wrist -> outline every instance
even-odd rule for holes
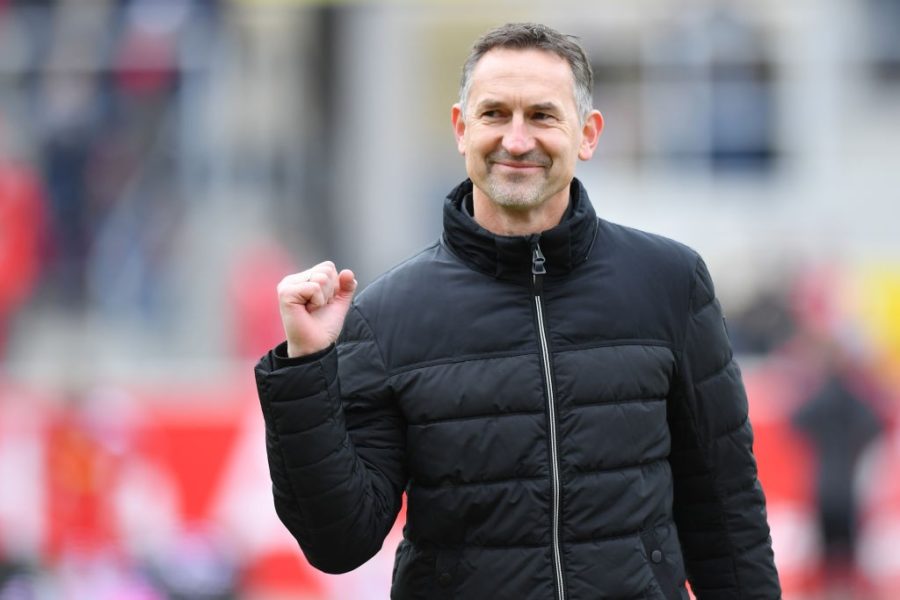
[[[294,357],[288,357],[287,341],[283,341],[270,352],[272,359],[274,368],[276,369],[293,367],[312,363],[322,359],[334,350],[334,344],[330,345],[316,352],[311,353]]]
[[[299,358],[318,353],[328,348],[330,344],[322,346],[313,346],[300,344],[287,340],[286,347],[287,358]]]

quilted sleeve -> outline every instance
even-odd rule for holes
[[[674,480],[674,513],[691,586],[698,600],[774,600],[782,596],[775,566],[763,492],[757,477],[756,461],[752,452],[753,435],[748,415],[748,404],[739,368],[733,358],[722,315],[706,265],[697,257],[677,379],[669,399],[669,414],[672,443],[670,459]]]
[[[255,368],[258,392],[265,421],[267,453],[277,515],[299,543],[309,563],[327,573],[347,572],[364,563],[380,549],[397,516],[406,482],[404,423],[387,386],[385,368],[375,337],[355,305],[349,313],[337,347],[301,359],[284,359],[284,350],[274,349]]]

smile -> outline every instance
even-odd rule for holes
[[[503,167],[508,169],[521,170],[539,170],[544,168],[544,165],[535,163],[504,162],[494,162],[493,164],[496,166]]]

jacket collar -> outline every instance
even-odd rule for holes
[[[549,277],[567,273],[586,260],[593,245],[597,229],[597,217],[586,191],[578,179],[572,180],[569,206],[561,223],[554,227],[541,233],[527,236],[502,236],[494,234],[481,227],[466,211],[463,204],[474,188],[471,180],[467,179],[450,192],[444,204],[444,243],[465,262],[475,269],[498,278],[517,279],[531,275],[532,255],[535,244],[539,244],[542,252],[546,259],[545,266]]]

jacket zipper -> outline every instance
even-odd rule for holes
[[[556,578],[557,600],[565,600],[565,592],[559,539],[560,521],[560,484],[555,402],[553,391],[549,349],[543,315],[542,299],[543,285],[543,278],[546,273],[544,265],[545,259],[538,242],[534,242],[532,267],[534,300],[541,350],[542,366],[545,374],[546,394],[548,405],[551,463],[552,503],[552,548]]]

